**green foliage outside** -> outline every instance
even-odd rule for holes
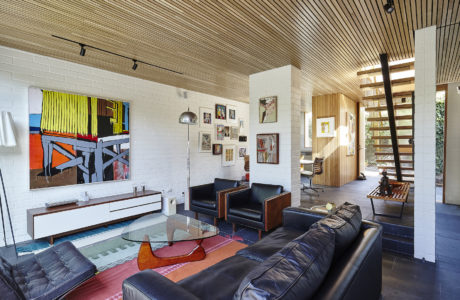
[[[436,176],[443,174],[444,154],[444,129],[445,107],[445,94],[440,95],[440,93],[437,93],[436,106]]]

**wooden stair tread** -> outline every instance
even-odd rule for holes
[[[386,155],[391,156],[389,155],[393,156],[395,154],[392,152],[374,152],[375,155],[380,156],[384,156]],[[415,154],[412,152],[400,152],[400,156],[409,156]]]
[[[374,131],[386,131],[390,130],[390,127],[386,126],[384,127],[370,127],[369,130]],[[396,130],[409,130],[413,129],[413,126],[409,125],[405,126],[396,126]]]
[[[401,173],[402,177],[414,177],[414,174],[406,174],[402,173],[402,175]],[[397,176],[397,174],[396,173],[388,172],[387,171],[387,175],[390,176]],[[382,175],[382,173],[378,173],[381,175]]]
[[[394,65],[389,66],[390,73],[400,72],[403,71],[410,70],[414,68],[414,62],[407,62],[409,63],[405,63]],[[381,73],[381,67],[376,67],[378,68],[367,69],[369,70],[358,71],[357,74],[359,76],[372,74],[377,73]]]
[[[393,98],[401,98],[412,97],[412,95],[413,91],[402,91],[404,92],[399,92],[393,93]],[[362,100],[371,100],[375,101],[376,100],[385,99],[385,94],[377,94],[379,95],[367,96],[363,97]]]
[[[380,169],[396,169],[396,167],[394,166],[377,166],[379,170]],[[400,169],[403,170],[412,171],[415,169],[412,167],[401,167]]]
[[[405,84],[410,84],[415,82],[415,78],[413,77],[406,77],[408,78],[403,78],[391,80],[391,85],[393,86]],[[381,82],[376,82],[372,83],[362,84],[360,86],[361,89],[370,88],[376,88],[383,87],[384,85],[383,81]]]
[[[377,162],[394,162],[394,159],[379,159],[377,160],[375,161]],[[400,163],[408,163],[413,164],[413,161],[411,160],[400,160]]]
[[[393,146],[390,143],[389,145],[385,144],[384,145],[374,144],[374,148],[389,148]],[[398,147],[401,148],[411,148],[414,147],[410,144],[399,144]]]
[[[397,136],[397,139],[411,139],[414,137],[411,135],[400,135],[402,136]],[[372,139],[391,139],[391,136],[372,136]]]
[[[388,117],[371,117],[367,119],[368,122],[383,121],[388,121]],[[412,120],[413,116],[411,115],[406,115],[402,116],[395,116],[395,120]]]
[[[366,107],[365,111],[386,111],[387,109],[387,107],[385,106],[379,106],[377,107]],[[398,105],[394,105],[394,109],[396,110],[403,109],[412,109],[412,104],[396,104]]]

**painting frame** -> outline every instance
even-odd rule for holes
[[[317,118],[316,121],[316,137],[319,138],[328,138],[335,137],[335,117],[328,117],[324,118]]]
[[[199,144],[198,142],[199,150],[197,150],[201,153],[208,153],[212,152],[212,133],[207,131],[200,131],[199,134]]]
[[[219,104],[215,104],[215,119],[218,120],[224,121],[227,120],[227,110],[226,105]]]
[[[237,114],[236,109],[236,107],[231,105],[227,105],[227,121],[228,123],[237,124],[238,122]]]
[[[205,107],[200,107],[199,110],[199,117],[200,127],[207,128],[212,128],[214,122],[213,121],[212,112],[213,114],[213,109]]]
[[[212,145],[213,147],[213,155],[222,155],[223,149],[223,145],[221,144],[214,144]]]
[[[277,104],[278,96],[267,96],[269,97],[265,97],[259,98],[259,123],[275,123],[278,121],[277,118],[278,106]]]
[[[224,127],[226,127],[222,124],[216,124],[215,131],[216,136],[216,140],[224,140]]]
[[[279,133],[266,133],[262,134],[256,134],[256,145],[257,159],[257,163],[264,164],[279,164]],[[266,146],[270,144],[270,146]]]
[[[236,161],[236,152],[235,145],[231,144],[225,144],[227,145],[223,145],[222,161],[222,165],[223,167],[227,167],[235,165]]]
[[[239,132],[239,127],[235,126],[230,126],[230,139],[233,140],[238,140]]]
[[[238,151],[239,159],[242,159],[246,156],[247,152],[247,148],[245,147],[239,147]]]
[[[347,156],[351,156],[355,155],[356,151],[356,118],[353,113],[349,112],[347,112],[347,144],[348,142],[347,149]]]

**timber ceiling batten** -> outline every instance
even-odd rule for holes
[[[394,13],[387,14],[383,7],[387,0],[334,0],[320,1],[292,0],[280,1],[270,0],[146,1],[81,1],[5,0],[0,7],[0,45],[16,48],[145,79],[246,102],[249,98],[248,75],[293,63],[301,70],[304,88],[312,87],[314,95],[340,92],[354,99],[361,98],[360,83],[355,73],[363,67],[379,63],[379,53],[387,53],[390,61],[414,57],[414,30],[433,25],[437,25],[437,82],[442,83],[460,81],[460,25],[445,26],[460,22],[460,0],[394,0]],[[84,57],[79,56],[80,47],[55,40],[51,35],[61,36],[129,57],[183,72],[182,76],[141,66],[132,71],[133,62],[88,50]]]

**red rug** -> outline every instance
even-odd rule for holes
[[[86,299],[104,299],[117,300],[122,298],[122,293],[121,289],[123,280],[139,271],[137,264],[137,258],[130,261],[99,273],[93,278],[78,288],[66,297],[66,299]],[[220,236],[216,236],[205,240],[201,243],[207,254],[205,260],[179,264],[153,269],[157,272],[176,282],[182,279],[192,275],[226,258],[232,256],[239,250],[246,247],[246,245],[228,238]],[[166,247],[154,252],[159,256],[173,256],[188,253],[196,246],[196,242],[183,242],[175,244],[171,247]]]

